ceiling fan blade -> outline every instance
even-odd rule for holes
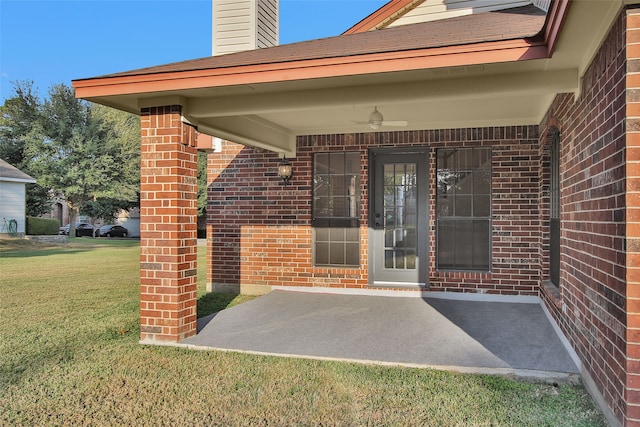
[[[403,127],[408,125],[408,122],[406,121],[388,121],[384,120],[386,121],[382,121],[382,126],[392,126]]]
[[[358,124],[362,124],[365,125],[370,123],[367,121],[352,121],[352,123]]]

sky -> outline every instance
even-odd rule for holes
[[[98,76],[123,71],[210,56],[211,46],[212,4],[209,0],[0,0],[0,105],[14,94],[13,81],[32,81],[40,96],[45,96],[53,84],[64,83],[71,86],[71,80]],[[280,0],[280,44],[334,36],[340,34],[385,4],[388,0]]]

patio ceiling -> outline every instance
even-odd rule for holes
[[[568,11],[547,22],[547,37],[543,40],[500,40],[456,46],[438,46],[427,49],[398,52],[374,52],[351,57],[309,59],[262,64],[245,64],[213,69],[205,68],[175,71],[168,67],[140,73],[132,72],[74,81],[77,97],[139,114],[141,108],[162,105],[182,104],[184,119],[196,126],[200,132],[247,145],[260,147],[295,157],[295,137],[299,135],[368,132],[372,130],[364,123],[376,105],[386,120],[403,120],[409,122],[406,127],[382,127],[380,131],[539,124],[557,92],[578,92],[580,78],[625,1],[604,1],[574,0],[568,4]]]

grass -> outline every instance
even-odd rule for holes
[[[137,241],[78,238],[63,246],[47,246],[26,242],[0,242],[0,351],[0,425],[140,425],[222,425],[243,426],[268,425],[285,426],[294,425],[341,426],[378,425],[405,426],[426,425],[449,426],[604,426],[605,421],[581,386],[521,382],[493,376],[460,374],[422,369],[398,368],[209,351],[191,351],[179,348],[139,345],[138,286],[139,249]],[[199,272],[199,312],[206,313],[244,300],[228,295],[204,295],[204,274]]]

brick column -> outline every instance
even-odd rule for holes
[[[627,11],[626,52],[627,59],[626,80],[626,173],[627,177],[626,186],[626,204],[627,270],[626,274],[627,282],[627,328],[626,333],[627,355],[625,367],[626,373],[626,380],[624,384],[624,398],[626,405],[624,425],[640,425],[640,9],[631,9]]]
[[[162,106],[142,109],[141,116],[141,271],[140,311],[141,317],[141,341],[146,342],[177,342],[196,334],[197,238],[197,152],[195,140],[195,129],[181,122],[181,106]]]

